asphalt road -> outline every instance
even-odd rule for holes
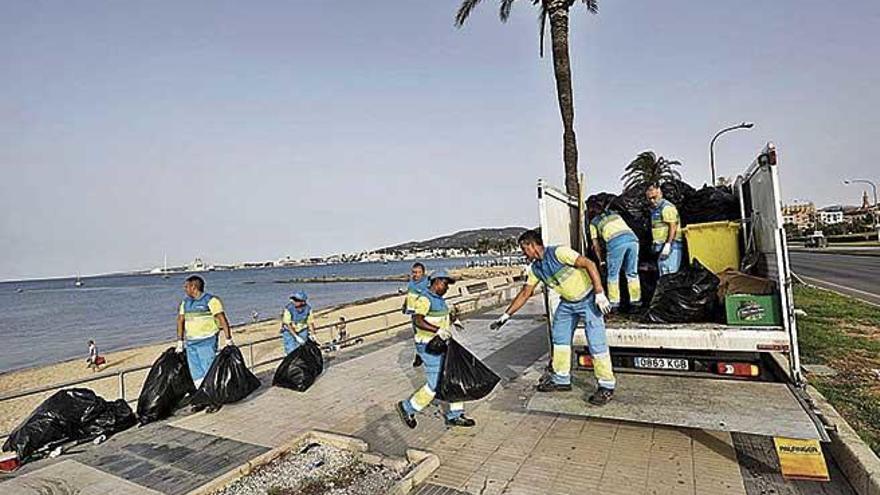
[[[880,256],[865,256],[842,254],[824,254],[799,251],[790,251],[790,259],[793,272],[806,282],[843,293],[870,303],[880,305]]]

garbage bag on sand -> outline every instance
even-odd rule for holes
[[[27,462],[44,456],[56,447],[65,443],[105,435],[109,436],[134,425],[136,421],[133,413],[125,402],[121,400],[109,403],[89,389],[81,388],[73,388],[59,391],[47,399],[19,426],[10,435],[2,447],[4,451],[15,451],[22,462]]]
[[[447,346],[437,392],[436,397],[441,400],[453,402],[478,400],[488,395],[500,381],[499,376],[454,339],[450,337],[447,341]]]
[[[186,395],[196,392],[189,370],[185,353],[177,353],[173,347],[169,347],[153,364],[140,393],[137,406],[138,421],[142,425],[162,419],[170,416]]]
[[[679,323],[712,321],[717,307],[717,291],[720,281],[717,276],[700,264],[698,260],[694,260],[692,266],[683,266],[679,272],[660,277],[648,310],[644,317],[645,321],[659,323]]]
[[[319,346],[311,340],[308,341],[286,356],[276,370],[272,384],[277,386],[303,392],[309,388],[323,371],[323,358]]]
[[[247,367],[238,346],[228,345],[217,355],[192,400],[193,408],[207,407],[213,410],[219,409],[223,404],[233,403],[243,399],[259,388],[261,382]]]
[[[705,186],[699,190],[687,195],[682,203],[678,205],[683,225],[728,220],[740,220],[740,206],[730,187],[723,186],[719,187]]]

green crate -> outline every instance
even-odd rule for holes
[[[728,325],[741,326],[778,326],[782,324],[779,297],[775,295],[732,294],[725,297],[726,320]]]

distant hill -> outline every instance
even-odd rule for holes
[[[518,236],[527,229],[522,227],[505,227],[503,228],[487,228],[461,231],[453,234],[423,241],[413,241],[398,245],[383,248],[378,252],[393,252],[407,250],[453,249],[479,249],[486,246],[497,246],[505,244],[515,246],[515,242]]]

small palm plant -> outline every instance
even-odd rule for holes
[[[652,151],[644,151],[637,156],[625,169],[625,173],[621,178],[624,182],[624,189],[627,191],[635,189],[645,189],[648,185],[655,184],[663,184],[669,182],[682,180],[680,174],[674,167],[681,165],[681,162],[674,160],[666,160],[663,156],[659,157]]]

